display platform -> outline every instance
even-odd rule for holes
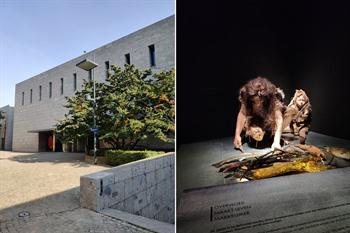
[[[273,232],[279,233],[284,232],[350,232],[350,168],[342,168],[316,173],[302,174],[285,176],[250,182],[217,186],[188,190],[184,192],[177,209],[177,232],[185,233],[189,232],[214,233],[226,233],[237,232],[241,233],[262,232],[268,233]]]
[[[240,157],[242,153],[233,149],[231,137],[208,141],[183,145],[177,153],[177,232],[215,232],[219,233],[242,232],[350,232],[350,168],[341,168],[315,173],[290,175],[240,183],[230,179],[225,179],[222,173],[218,173],[218,169],[210,165],[216,162],[234,156]],[[310,132],[307,143],[321,147],[330,146],[350,148],[350,141]],[[244,145],[243,150],[247,152],[262,152],[262,150],[254,150]]]

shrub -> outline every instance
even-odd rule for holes
[[[96,152],[96,156],[104,156],[106,155],[106,151],[109,149],[97,149]],[[88,155],[91,156],[95,155],[94,154],[94,150],[92,149],[91,149],[88,151]]]
[[[106,151],[106,163],[111,166],[116,166],[124,164],[143,159],[159,155],[165,153],[162,151],[142,151],[122,150],[110,150]]]

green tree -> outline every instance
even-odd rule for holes
[[[145,70],[141,71],[137,69],[132,65],[125,65],[124,68],[112,66],[112,71],[105,83],[96,83],[96,102],[95,111],[97,126],[100,129],[97,136],[115,149],[133,149],[140,141],[145,140],[150,136],[154,137],[162,141],[169,142],[174,142],[173,136],[175,129],[174,123],[175,115],[175,86],[174,84],[175,74],[174,70],[160,72],[152,75],[151,70]],[[85,82],[82,90],[77,92],[74,96],[67,98],[67,104],[65,105],[69,110],[64,119],[58,122],[57,126],[57,136],[64,142],[72,142],[78,138],[87,138],[92,135],[89,129],[92,125],[93,119],[93,102],[85,97],[93,95],[93,82]]]

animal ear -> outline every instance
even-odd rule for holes
[[[282,89],[278,88],[276,88],[276,95],[279,100],[283,102],[285,97],[285,95]]]

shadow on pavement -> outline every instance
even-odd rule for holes
[[[80,207],[79,199],[80,187],[69,189],[63,192],[51,195],[13,206],[4,209],[0,209],[0,223],[2,222],[19,219],[23,219],[18,214],[22,212],[27,212],[30,214],[27,219],[44,215],[48,216],[47,215],[71,210],[76,209]],[[25,193],[22,195],[26,195]]]
[[[99,232],[112,233],[116,232],[123,233],[128,233],[132,232],[137,233],[151,233],[150,231],[114,218],[82,208],[80,208],[79,197],[79,186],[59,193],[48,196],[0,210],[0,232],[13,233],[31,232],[40,233],[45,233],[80,232]]]
[[[52,152],[44,152],[42,153],[35,153],[31,154],[14,156],[9,158],[9,160],[10,160],[22,163],[52,163],[56,164],[61,163],[70,163],[75,167],[87,167],[94,166],[96,165],[89,164],[84,161],[84,157],[85,155],[81,153],[74,153]],[[105,166],[108,167],[110,166]]]

